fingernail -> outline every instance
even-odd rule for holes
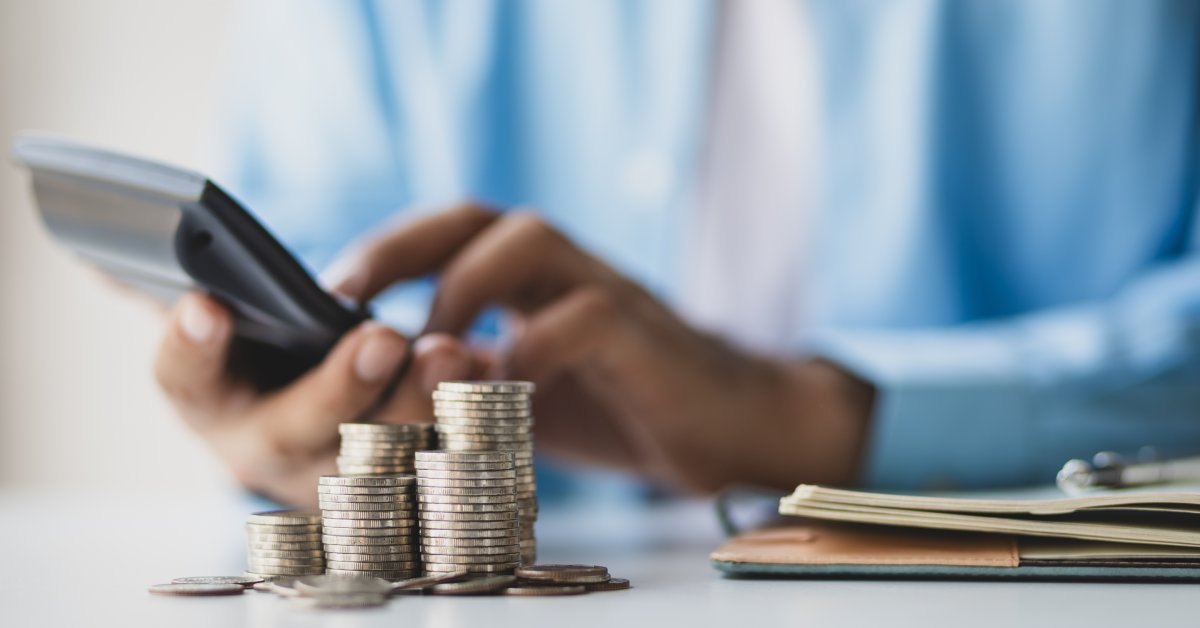
[[[198,299],[188,297],[185,301],[180,318],[180,325],[186,337],[191,341],[198,344],[206,343],[213,337],[217,322],[211,314]]]
[[[354,366],[357,375],[363,382],[371,384],[378,383],[391,376],[398,367],[405,355],[405,343],[394,335],[371,331],[367,331],[367,336],[360,347],[355,359]]]
[[[362,296],[366,289],[368,282],[368,269],[356,256],[346,256],[336,260],[320,275],[320,282],[329,291],[360,302]]]

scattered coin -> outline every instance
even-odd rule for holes
[[[152,585],[148,589],[149,593],[156,595],[175,596],[205,596],[238,595],[243,593],[245,589],[241,584],[233,583],[169,583]]]
[[[387,595],[378,593],[334,593],[332,594],[320,594],[312,596],[300,596],[292,599],[292,604],[300,608],[319,609],[345,609],[379,607],[387,603]]]
[[[361,593],[385,594],[392,592],[393,586],[389,581],[379,578],[368,576],[320,575],[318,576],[309,576],[296,579],[293,587],[302,595],[338,594]]]
[[[516,570],[515,575],[523,579],[541,582],[565,584],[586,584],[604,582],[610,578],[607,568],[602,566],[565,564],[546,564],[544,565],[526,565]]]
[[[530,596],[534,597],[549,596],[576,595],[587,593],[588,589],[581,585],[519,585],[508,587],[503,591],[505,595],[518,596]]]
[[[631,588],[630,580],[622,578],[611,578],[604,582],[584,584],[588,591],[608,591],[623,590]]]
[[[476,578],[458,582],[453,582],[435,585],[429,588],[428,593],[436,595],[477,595],[491,593],[502,590],[515,582],[515,577],[510,575],[495,576]]]
[[[395,592],[428,588],[434,585],[460,580],[469,576],[469,572],[465,570],[460,570],[442,574],[412,578],[393,583],[392,587]]]
[[[171,584],[236,584],[247,588],[264,581],[260,578],[252,578],[244,576],[200,576],[198,577],[188,577],[176,578],[172,580]]]

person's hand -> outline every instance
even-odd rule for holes
[[[156,368],[156,378],[187,424],[208,443],[243,485],[287,504],[316,506],[316,476],[333,472],[338,439],[337,424],[355,420],[375,404],[410,348],[407,340],[379,323],[367,322],[348,333],[319,365],[285,388],[261,396],[246,383],[229,378],[225,360],[233,327],[230,313],[213,299],[197,294],[187,295],[170,314],[166,333],[160,348]],[[396,392],[371,419],[382,422],[431,421],[430,393],[437,381],[470,376],[471,360],[463,345],[448,335],[428,335],[416,343],[412,365]]]
[[[813,361],[781,362],[750,355],[689,327],[642,288],[585,252],[530,212],[500,213],[465,205],[373,236],[341,258],[336,290],[364,302],[395,282],[438,272],[439,285],[426,330],[430,333],[462,335],[485,306],[496,303],[512,310],[518,325],[510,350],[489,373],[491,377],[533,380],[539,387],[535,396],[536,432],[539,449],[571,460],[623,468],[678,486],[710,491],[735,481],[789,488],[800,482],[848,483],[854,480],[872,394],[870,387],[831,365]]]

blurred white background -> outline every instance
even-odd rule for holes
[[[111,290],[96,274],[50,240],[33,209],[25,173],[0,158],[0,479],[4,488],[129,490],[139,492],[168,490],[210,495],[225,490],[232,481],[175,417],[154,386],[150,368],[161,325],[154,309]],[[229,0],[108,0],[99,3],[80,0],[0,0],[0,147],[6,156],[16,130],[33,129],[121,149],[204,171],[212,171],[210,138],[216,124],[227,28]]]

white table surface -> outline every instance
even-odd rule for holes
[[[186,575],[240,574],[244,559],[240,526],[246,514],[244,502],[195,503],[178,494],[145,498],[9,492],[0,492],[0,627],[46,626],[215,627],[329,626],[351,628],[375,626],[553,626],[623,628],[630,626],[714,626],[747,628],[765,625],[828,626],[1120,626],[1200,626],[1200,585],[1156,584],[819,580],[740,580],[724,578],[710,567],[706,556],[722,537],[706,503],[631,511],[546,511],[539,526],[541,558],[546,562],[600,563],[633,582],[633,590],[563,598],[447,597],[398,597],[381,609],[342,611],[305,611],[276,596],[250,591],[239,597],[186,599],[150,596],[146,586]]]

